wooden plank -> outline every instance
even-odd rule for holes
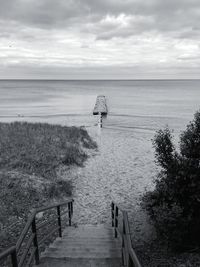
[[[107,107],[106,100],[105,96],[101,95],[99,95],[98,97],[97,95],[96,103],[93,111],[93,115],[107,115],[108,111]]]

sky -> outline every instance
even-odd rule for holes
[[[0,79],[183,79],[200,78],[200,0],[194,0],[0,0]]]

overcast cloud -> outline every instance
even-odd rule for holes
[[[200,70],[200,0],[148,0],[144,1],[138,0],[0,0],[0,78],[60,78],[64,79],[89,78],[127,78],[131,79],[140,78],[199,78]]]

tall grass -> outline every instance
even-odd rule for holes
[[[86,153],[83,150],[83,148],[95,148],[96,144],[92,140],[85,129],[74,127],[63,127],[59,125],[54,125],[38,123],[35,124],[31,123],[25,123],[16,122],[12,123],[0,123],[0,169],[7,169],[11,170],[16,169],[28,174],[35,174],[47,178],[56,177],[56,169],[60,164],[69,165],[75,164],[76,165],[82,165],[87,157]]]
[[[71,181],[59,175],[60,167],[67,166],[69,167],[73,165],[82,166],[84,162],[87,158],[86,149],[96,148],[96,143],[90,137],[84,128],[70,127],[40,123],[15,122],[13,123],[0,123],[0,238],[1,242],[0,246],[0,250],[10,245],[13,240],[17,238],[24,224],[31,209],[40,205],[51,202],[55,200],[60,200],[70,196],[73,188]]]

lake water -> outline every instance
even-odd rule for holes
[[[96,122],[96,118],[92,116],[92,112],[97,95],[102,94],[106,96],[108,103],[109,111],[109,115],[106,121],[106,127],[118,129],[130,129],[146,131],[153,131],[167,124],[177,131],[184,128],[185,124],[192,118],[194,112],[199,109],[200,93],[200,80],[192,81],[191,80],[185,81],[174,80],[164,81],[154,81],[151,80],[147,81],[0,81],[0,121],[22,120],[54,122],[71,125],[84,125],[91,128]],[[25,118],[18,118],[21,114]]]
[[[141,236],[146,240],[147,228],[146,218],[139,205],[142,194],[153,187],[153,181],[157,172],[157,168],[154,162],[154,153],[151,140],[157,130],[168,124],[170,128],[174,129],[174,135],[176,140],[179,133],[184,130],[187,123],[193,118],[193,114],[200,108],[200,80],[193,81],[165,80],[155,81],[147,81],[0,81],[0,121],[7,122],[18,120],[22,121],[58,123],[65,125],[85,126],[89,132],[98,143],[98,152],[87,161],[84,168],[74,168],[67,178],[74,180],[75,211],[79,210],[76,220],[82,223],[102,223],[109,222],[109,208],[111,200],[118,202],[134,215],[131,219],[136,241],[141,240]],[[98,94],[106,95],[109,113],[103,124],[102,130],[97,127],[97,117],[93,116],[92,111]]]

